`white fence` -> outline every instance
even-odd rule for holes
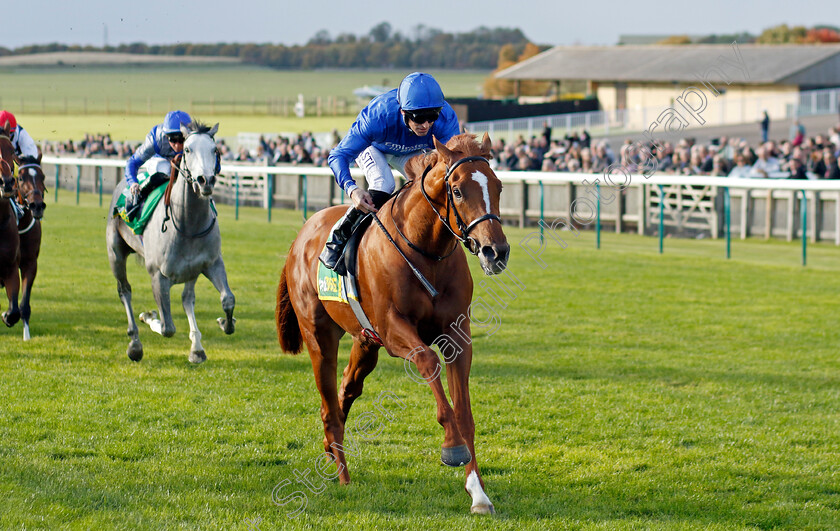
[[[540,172],[500,172],[496,174],[506,184],[500,206],[503,218],[522,227],[534,224],[540,220],[571,219],[581,226],[594,226],[595,209],[601,212],[598,223],[611,230],[651,235],[659,233],[659,216],[662,211],[664,231],[675,235],[719,237],[724,234],[726,214],[725,199],[728,194],[731,205],[731,231],[743,238],[751,236],[791,239],[803,236],[803,224],[811,241],[829,240],[840,246],[840,181],[768,179],[742,179],[715,177],[689,177],[670,175],[629,175],[620,187],[604,186],[604,175]],[[218,202],[266,207],[270,218],[271,206],[301,209],[305,216],[318,209],[349,202],[336,184],[330,169],[299,166],[262,166],[239,164],[223,164],[215,194]],[[123,179],[124,162],[120,160],[44,157],[43,164],[49,184],[59,188],[99,193],[105,206],[115,185]],[[355,169],[351,172],[357,180],[363,179],[362,171]],[[802,209],[807,209],[807,219],[802,219]],[[804,205],[800,198],[803,193],[807,199]]]

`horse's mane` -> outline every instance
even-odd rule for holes
[[[32,164],[36,164],[39,162],[38,161],[37,157],[27,156],[23,156],[19,158],[20,164],[21,165]]]
[[[481,142],[476,135],[468,133],[463,133],[453,137],[446,143],[446,147],[451,150],[461,152],[466,156],[477,155],[484,156],[485,158],[489,158],[490,154],[489,152],[483,152]]]
[[[446,144],[446,148],[454,152],[459,153],[464,157],[473,156],[480,156],[490,160],[493,154],[488,150],[484,149],[483,141],[479,140],[476,135],[468,133],[464,133],[452,137]],[[437,150],[433,150],[424,154],[411,158],[406,164],[405,168],[407,172],[406,176],[410,181],[422,175],[423,172],[426,167],[434,167],[442,160]]]
[[[186,126],[191,134],[205,134],[209,133],[212,127],[198,120],[194,120]]]
[[[455,152],[459,152],[466,156],[482,156],[488,159],[492,158],[492,153],[483,150],[481,141],[479,141],[476,135],[468,133],[463,133],[453,137],[445,144],[447,148]],[[438,163],[439,155],[436,150],[425,154],[423,158],[423,166],[434,166]]]

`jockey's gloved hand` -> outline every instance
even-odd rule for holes
[[[140,188],[139,183],[133,183],[130,187],[130,193],[135,196],[139,194],[140,190]]]
[[[353,202],[354,207],[359,210],[366,213],[369,212],[377,212],[378,210],[374,204],[372,197],[367,191],[360,188],[356,188],[351,193],[350,197]]]

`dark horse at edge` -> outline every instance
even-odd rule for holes
[[[12,205],[12,201],[16,193],[16,183],[14,173],[14,166],[16,159],[13,146],[10,139],[10,124],[7,122],[0,127],[0,174],[2,181],[0,188],[0,286],[5,287],[8,303],[7,309],[2,314],[2,320],[7,327],[12,327],[20,320],[21,312],[18,303],[20,284],[19,270],[20,260],[20,242],[16,217]]]
[[[487,494],[475,459],[475,426],[470,404],[469,381],[472,353],[469,313],[474,285],[460,240],[477,256],[486,275],[502,273],[506,266],[510,250],[499,217],[499,198],[502,186],[487,160],[490,156],[490,139],[486,134],[480,143],[473,135],[463,134],[452,138],[445,147],[435,139],[435,151],[411,159],[406,168],[408,184],[378,211],[379,220],[392,236],[401,231],[405,237],[393,236],[401,250],[438,292],[434,300],[380,228],[371,227],[360,239],[357,267],[360,297],[365,312],[389,355],[414,363],[422,379],[429,385],[437,405],[437,419],[445,431],[440,459],[449,466],[465,466],[466,478],[465,489],[470,496],[472,513],[495,513]],[[285,352],[298,353],[306,343],[322,400],[321,413],[325,436],[323,442],[327,458],[335,462],[341,485],[350,482],[343,445],[347,417],[354,400],[362,394],[364,378],[376,367],[380,345],[363,334],[356,317],[345,303],[319,300],[317,282],[318,257],[336,220],[344,213],[347,207],[337,206],[320,211],[305,224],[290,249],[278,286],[276,316],[280,345]],[[347,332],[354,338],[349,363],[343,372],[340,390],[336,384],[338,341]],[[450,342],[444,357],[451,406],[441,382],[442,364],[430,345],[443,336]]]
[[[20,265],[21,287],[22,294],[20,308],[24,327],[23,334],[23,340],[30,340],[30,332],[29,325],[31,313],[30,301],[32,290],[37,273],[37,263],[40,251],[42,235],[41,221],[43,217],[46,206],[44,198],[46,191],[45,176],[40,165],[41,157],[40,152],[37,158],[21,157],[18,174],[18,203],[24,207],[24,214],[18,222],[18,227],[20,242]]]

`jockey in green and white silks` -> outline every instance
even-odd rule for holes
[[[433,136],[443,143],[460,133],[458,119],[454,111],[446,101],[439,85],[430,74],[414,72],[403,79],[399,87],[375,98],[361,111],[345,137],[329,154],[328,161],[337,182],[352,200],[353,205],[337,224],[320,258],[326,267],[342,272],[339,258],[354,226],[364,213],[377,211],[396,188],[392,167],[403,173],[406,161],[428,149],[434,149]],[[350,173],[350,164],[353,160],[364,171],[369,191],[358,188]]]

